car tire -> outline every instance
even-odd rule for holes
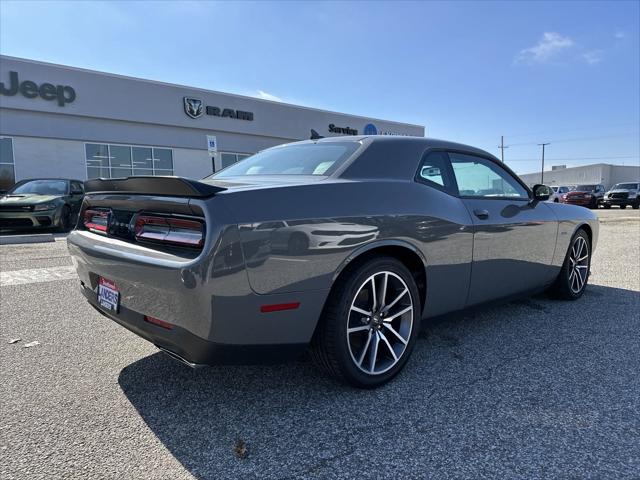
[[[626,209],[627,205],[625,204],[621,204],[619,208],[622,209]]]
[[[357,388],[375,388],[388,382],[400,372],[408,360],[414,347],[420,327],[420,298],[414,278],[404,264],[392,257],[381,257],[361,263],[344,272],[336,282],[327,301],[311,344],[311,357],[316,365],[336,379]]]
[[[298,233],[294,233],[290,238],[288,242],[288,253],[292,255],[299,255],[304,253],[308,250],[309,242],[306,236],[302,234]]]
[[[610,209],[611,207],[611,205],[609,204],[603,204],[604,209]]]
[[[631,206],[633,207],[631,208],[635,209],[639,209],[640,207],[640,202],[637,202]]]
[[[574,235],[569,245],[563,265],[554,284],[550,287],[550,292],[554,297],[565,300],[576,300],[582,296],[586,288],[590,274],[591,254],[591,244],[588,236],[584,229],[579,229]]]
[[[62,209],[57,230],[57,231],[62,232],[66,232],[70,230],[71,226],[71,209],[66,204]]]
[[[556,197],[556,200],[555,198],[553,202],[555,203],[559,203],[559,201]]]

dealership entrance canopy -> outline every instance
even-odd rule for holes
[[[173,175],[201,178],[258,151],[275,145],[317,137],[364,134],[424,136],[424,126],[373,119],[242,96],[4,56],[0,56],[0,191],[21,179],[37,177],[62,177],[82,179],[97,177],[118,177],[134,175]]]

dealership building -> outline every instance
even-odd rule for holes
[[[617,183],[632,182],[640,182],[640,166],[629,166],[600,163],[575,167],[555,166],[549,171],[544,171],[544,183],[551,186],[567,186],[584,184],[602,184],[607,190]],[[530,186],[541,182],[541,172],[524,174],[519,176],[524,182]]]
[[[38,177],[59,177],[80,179],[137,175],[172,175],[201,178],[265,148],[289,142],[318,137],[365,134],[425,136],[423,126],[333,112],[243,96],[5,56],[0,57],[0,191],[22,179]]]

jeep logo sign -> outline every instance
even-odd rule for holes
[[[68,103],[72,103],[76,98],[76,92],[71,86],[55,85],[48,83],[43,83],[38,86],[35,82],[27,80],[19,82],[18,72],[10,71],[8,88],[3,82],[0,82],[0,95],[11,96],[15,96],[18,92],[26,98],[33,98],[40,97],[45,100],[49,101],[56,100],[59,106],[63,107]]]
[[[192,97],[183,97],[184,111],[190,117],[195,119],[203,115],[203,106],[205,115],[230,118],[241,120],[253,121],[254,117],[253,112],[244,111],[227,108],[222,108],[215,106],[204,106],[204,102],[200,99]]]

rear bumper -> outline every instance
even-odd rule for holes
[[[210,251],[206,248],[198,258],[182,258],[116,239],[78,230],[71,232],[67,242],[82,285],[82,292],[90,303],[101,313],[150,342],[191,364],[239,364],[272,363],[295,359],[307,346],[312,336],[328,292],[316,290],[302,292],[260,295],[250,289],[242,256],[228,254],[236,250],[225,247],[236,238],[237,230],[227,229],[219,242],[220,249]],[[120,292],[120,309],[118,313],[104,310],[97,302],[99,276],[112,281]],[[262,312],[261,306],[297,302],[300,308],[266,313]],[[171,324],[171,330],[144,321],[145,314]]]
[[[99,313],[112,320],[153,344],[170,355],[194,368],[210,365],[237,365],[278,363],[292,360],[300,356],[307,347],[307,343],[293,344],[252,345],[230,344],[224,344],[205,340],[178,326],[174,326],[171,330],[146,322],[143,315],[125,307],[120,307],[118,314],[105,310],[98,304],[96,292],[81,284],[81,291],[88,301]]]

